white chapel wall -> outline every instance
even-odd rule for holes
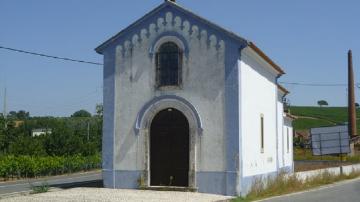
[[[277,104],[277,87],[275,83],[276,75],[272,73],[258,60],[252,54],[250,48],[245,48],[242,52],[239,64],[240,92],[239,97],[241,105],[240,110],[241,121],[240,130],[241,139],[242,173],[244,177],[268,173],[276,171],[276,156],[277,152],[276,147],[276,141],[277,125],[276,121],[277,117],[277,112],[276,108]],[[262,114],[264,118],[264,149],[262,153],[260,143],[261,139],[261,118]]]

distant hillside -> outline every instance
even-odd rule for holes
[[[294,106],[289,108],[292,115],[298,117],[293,123],[295,130],[304,130],[309,129],[313,127],[318,127],[335,125],[340,124],[347,122],[347,107],[314,107],[298,106]],[[358,132],[360,132],[360,119],[357,123],[358,127]],[[360,117],[359,109],[357,112],[357,117]]]

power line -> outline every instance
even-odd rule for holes
[[[333,83],[334,84],[328,83],[309,83],[293,82],[280,82],[278,83],[290,85],[305,86],[311,86],[328,87],[336,87],[347,86],[347,84]],[[355,84],[358,85],[360,84]]]
[[[3,49],[15,52],[27,54],[55,59],[69,61],[74,62],[83,63],[102,66],[104,64],[100,63],[87,61],[69,58],[62,57],[49,55],[45,54],[27,51],[18,49],[1,46],[0,45],[0,49]],[[328,87],[338,87],[347,86],[347,84],[333,83],[335,84],[327,83],[311,83],[293,82],[280,82],[278,83],[290,85],[301,86]],[[360,84],[358,83],[357,82],[356,87],[360,88]]]
[[[39,53],[27,51],[18,49],[12,48],[1,46],[0,45],[0,49],[3,49],[15,52],[21,53],[34,55],[44,57],[55,59],[61,60],[74,62],[83,63],[102,66],[104,64],[100,63],[87,61],[82,60],[74,59],[63,57],[55,56]]]

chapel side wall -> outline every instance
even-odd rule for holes
[[[284,108],[282,100],[281,93],[278,93],[277,108],[278,113],[277,114],[277,135],[278,141],[277,145],[278,159],[277,158],[279,168],[281,168],[285,166],[284,163],[284,153],[285,149],[284,144],[284,133],[283,129],[284,125]]]
[[[284,167],[288,168],[287,171],[293,172],[293,132],[292,121],[290,118],[284,117],[284,146],[285,150],[284,155]],[[287,129],[289,133],[289,146],[287,143]],[[289,151],[287,151],[287,147],[289,147]]]
[[[242,52],[240,64],[240,70],[241,106],[240,110],[241,118],[241,124],[240,133],[242,137],[241,144],[241,149],[242,161],[241,159],[242,179],[242,192],[247,191],[243,189],[250,187],[253,176],[277,172],[277,161],[276,157],[277,153],[276,146],[276,133],[278,132],[276,118],[277,120],[277,96],[276,75],[263,67],[262,64],[249,55],[247,50],[243,50]],[[261,114],[264,118],[264,150],[262,153],[260,144],[261,138]]]
[[[167,94],[180,96],[190,102],[196,109],[201,119],[204,131],[201,136],[198,136],[196,146],[196,164],[198,172],[222,172],[226,170],[225,166],[226,162],[224,119],[224,102],[225,50],[226,42],[210,31],[198,26],[191,21],[178,16],[174,13],[166,12],[151,21],[148,28],[142,29],[127,38],[128,40],[121,41],[114,47],[116,64],[115,109],[115,171],[132,171],[128,173],[135,175],[145,170],[145,136],[135,135],[134,128],[135,121],[139,112],[144,105],[155,97]],[[154,43],[162,34],[182,37],[188,45],[188,53],[184,53],[183,68],[182,74],[183,78],[183,85],[181,90],[169,90],[163,91],[155,89],[155,64],[153,55],[149,51]],[[167,21],[175,20],[176,16],[176,22],[167,24]],[[179,23],[184,26],[177,26]]]

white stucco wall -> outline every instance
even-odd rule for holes
[[[122,44],[118,44],[116,48],[115,107],[115,145],[114,152],[115,156],[114,165],[115,170],[144,170],[145,152],[145,141],[144,136],[138,136],[134,134],[134,123],[139,112],[144,105],[156,96],[165,95],[177,95],[189,101],[196,109],[201,117],[204,130],[202,136],[197,138],[196,149],[196,161],[197,171],[224,171],[226,158],[225,154],[224,105],[225,43],[214,35],[208,36],[207,31],[195,25],[192,25],[185,19],[175,16],[171,12],[148,25],[149,29],[143,29],[139,35],[135,34],[128,40]],[[155,66],[154,57],[150,55],[149,50],[151,49],[150,44],[154,44],[155,40],[164,32],[172,32],[180,35],[185,39],[189,46],[189,50],[188,54],[184,54],[183,62],[182,77],[183,81],[182,89],[164,90],[159,90],[155,88]]]
[[[240,90],[239,97],[241,105],[239,113],[241,117],[240,132],[241,137],[242,172],[244,177],[257,175],[276,171],[276,156],[277,152],[276,147],[276,140],[277,126],[276,122],[277,116],[277,112],[276,108],[277,104],[277,87],[275,83],[276,79],[276,74],[269,69],[271,69],[248,48],[246,48],[242,51],[241,60],[239,63]],[[261,151],[261,114],[264,118],[264,152]]]
[[[292,167],[293,165],[293,132],[292,121],[290,118],[286,117],[284,117],[284,124],[283,128],[284,140],[284,145],[283,143],[284,149],[284,166],[282,167]],[[287,138],[289,138],[288,140],[287,142]],[[287,149],[288,148],[290,149]]]
[[[278,109],[277,118],[278,126],[277,131],[278,129],[278,149],[277,147],[278,155],[278,162],[279,168],[291,167],[292,169],[293,165],[293,133],[292,122],[291,118],[287,117],[284,111],[284,106],[282,100],[284,94],[280,89],[278,92],[277,111]]]
[[[278,154],[278,164],[280,168],[285,166],[285,163],[284,154],[286,150],[286,146],[284,145],[284,141],[286,141],[284,134],[284,109],[283,105],[282,100],[283,93],[280,91],[278,91],[277,110],[278,111],[277,115],[277,119],[278,127],[277,125],[278,142],[277,146]]]

